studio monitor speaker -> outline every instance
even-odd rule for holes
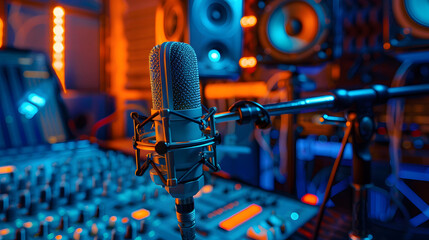
[[[391,48],[401,48],[412,49],[429,47],[429,1],[415,0],[387,0],[386,4],[389,8],[386,8],[385,17],[388,18],[385,30],[385,42],[390,44]]]
[[[186,1],[172,0],[162,0],[158,6],[156,20],[156,40],[157,44],[167,41],[179,41],[189,43],[194,49],[197,55],[199,67],[199,74],[201,78],[224,78],[233,79],[238,77],[240,73],[240,68],[238,63],[242,54],[242,29],[240,23],[243,13],[243,0],[190,0]]]

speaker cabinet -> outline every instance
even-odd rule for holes
[[[242,55],[242,29],[240,23],[243,13],[243,0],[190,0],[186,1],[172,0],[162,0],[158,6],[156,20],[156,42],[159,44],[165,41],[179,41],[189,43],[194,49],[197,55],[199,67],[199,74],[201,78],[221,78],[234,79],[238,77],[240,73],[240,68],[238,63]]]
[[[331,58],[334,54],[334,38],[339,34],[335,34],[335,12],[338,8],[338,0],[323,0],[319,1],[311,0],[277,0],[271,2],[267,1],[267,5],[263,8],[259,18],[258,34],[264,63],[277,63],[305,65],[317,63],[325,61]]]
[[[385,48],[387,49],[391,47],[398,49],[412,49],[429,48],[429,1],[413,0],[386,0],[387,11],[385,15],[387,24],[385,26]]]
[[[188,26],[187,7],[183,0],[162,0],[158,5],[156,10],[155,29],[156,44],[160,44],[164,42],[170,41],[185,42],[189,42],[187,24]]]

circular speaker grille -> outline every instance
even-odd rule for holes
[[[234,24],[233,19],[234,20],[233,12],[234,12],[231,8],[231,1],[219,0],[216,1],[212,0],[206,0],[204,1],[194,1],[192,5],[190,13],[191,13],[192,17],[193,24],[200,25],[198,26],[202,32],[208,32],[211,34],[222,34],[229,35],[231,29],[234,29],[233,24]]]
[[[261,20],[259,28],[259,32],[261,43],[264,48],[266,53],[279,60],[288,62],[290,61],[301,62],[320,49],[320,44],[325,40],[327,31],[326,15],[322,7],[313,1],[309,0],[279,0],[272,3],[267,6]]]
[[[425,0],[393,0],[392,5],[393,11],[395,18],[401,27],[405,29],[404,31],[409,33],[415,37],[429,39],[429,1]]]
[[[186,40],[184,40],[186,21],[186,15],[185,8],[183,4],[180,0],[166,0],[159,3],[156,12],[156,42],[159,44],[163,42],[171,41],[175,41],[182,42]]]

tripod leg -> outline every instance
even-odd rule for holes
[[[356,115],[352,114],[353,115],[349,115],[349,118],[346,124],[347,128],[346,127],[345,133],[343,137],[341,147],[333,166],[328,182],[325,192],[323,201],[319,209],[319,211],[317,217],[316,226],[313,237],[313,240],[317,240],[321,224],[323,217],[326,204],[330,196],[331,191],[334,180],[344,152],[345,147],[347,143],[353,127],[355,119],[356,119]]]

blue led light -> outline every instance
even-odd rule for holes
[[[52,233],[48,234],[47,238],[49,239],[53,239],[55,235],[53,234],[55,233]]]
[[[32,104],[28,102],[23,102],[19,108],[18,107],[18,111],[28,119],[29,119],[33,118],[36,113],[37,115],[38,109],[38,108]]]
[[[296,212],[292,212],[290,216],[292,220],[296,221],[297,220],[299,219],[299,214]]]
[[[34,93],[30,93],[32,94],[29,94],[28,99],[29,101],[39,107],[41,107],[45,106],[46,102],[46,99]]]
[[[413,143],[415,148],[418,149],[422,149],[424,147],[424,143],[422,139],[418,138],[419,139],[415,139]]]
[[[210,61],[215,63],[220,61],[221,57],[221,55],[219,51],[215,49],[213,49],[209,51],[208,56]]]

